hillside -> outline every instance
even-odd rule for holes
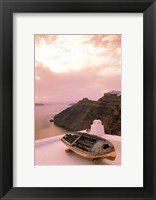
[[[58,114],[54,116],[54,122],[55,124],[64,128],[68,130],[75,131],[82,130],[86,129],[90,127],[94,119],[100,119],[104,125],[106,134],[119,135],[121,135],[121,96],[120,92],[110,91],[112,92],[105,93],[103,97],[102,97],[97,101],[93,101],[86,98],[83,99],[78,102],[70,107],[64,110]]]

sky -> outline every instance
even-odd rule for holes
[[[121,91],[121,35],[35,35],[35,102],[41,103],[56,103],[67,102],[74,103],[84,98],[88,98],[93,100],[97,100],[104,95],[104,93],[114,90]]]

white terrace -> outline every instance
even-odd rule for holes
[[[56,136],[48,138],[35,141],[35,165],[95,165],[95,164],[92,160],[84,158],[78,155],[73,152],[68,153],[64,151],[68,148],[59,140],[64,136],[62,135],[58,135],[60,136]],[[101,165],[120,165],[121,163],[121,137],[112,135],[105,134],[104,127],[101,122],[100,120],[94,120],[92,126],[91,124],[91,129],[90,134],[94,133],[95,134],[105,138],[112,142],[115,147],[116,151],[116,157],[115,161],[112,161],[104,159],[98,164]]]

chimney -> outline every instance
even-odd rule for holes
[[[104,137],[105,136],[105,132],[104,127],[102,124],[101,120],[97,119],[95,121],[94,119],[92,126],[91,124],[91,129],[90,133],[96,135],[101,136],[99,137]]]

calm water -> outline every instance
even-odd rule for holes
[[[68,131],[64,129],[57,126],[52,122],[48,121],[51,119],[57,114],[68,107],[69,107],[69,104],[65,103],[61,103],[63,104],[55,104],[39,106],[35,106],[35,139],[39,139],[49,137],[58,135],[63,134],[64,134]]]

